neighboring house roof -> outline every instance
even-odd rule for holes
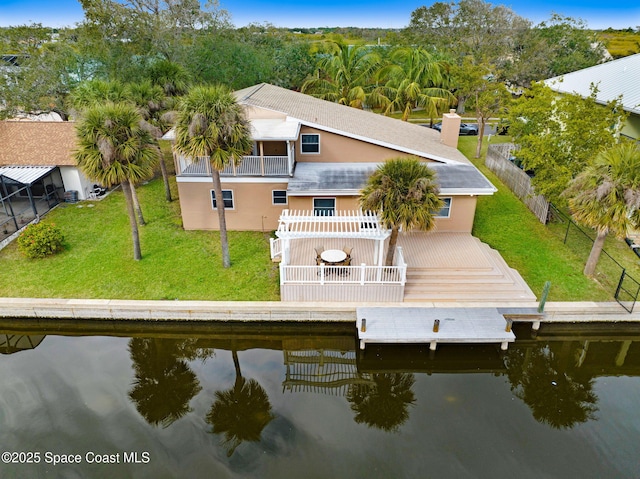
[[[3,176],[8,179],[25,185],[30,185],[46,175],[56,167],[53,166],[16,166],[12,167],[0,167],[0,176]]]
[[[440,133],[434,130],[374,113],[330,102],[297,92],[268,84],[260,84],[235,92],[237,101],[241,104],[284,113],[289,117],[296,119],[305,125],[409,153],[443,162],[456,162],[470,164],[469,160],[455,148],[440,143]]]
[[[75,166],[76,164],[73,153],[77,146],[75,124],[71,122],[15,121],[0,121],[0,166],[10,165],[15,166]]]
[[[591,95],[590,89],[592,84],[596,85],[598,89],[596,101],[605,104],[621,96],[624,110],[640,115],[640,53],[590,67],[545,80],[545,84],[555,91],[562,93],[576,93],[584,97]]]
[[[287,191],[290,196],[307,196],[315,194],[352,195],[358,195],[370,176],[380,164],[376,163],[321,163],[303,162],[297,164],[294,176],[290,178]],[[498,190],[471,164],[450,164],[433,162],[427,165],[435,171],[441,195],[490,195]]]

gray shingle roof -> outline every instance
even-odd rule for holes
[[[587,68],[545,80],[546,84],[555,91],[562,93],[576,93],[585,97],[590,95],[590,85],[594,84],[598,87],[597,100],[603,104],[613,100],[622,95],[622,101],[624,110],[640,115],[640,54],[636,54]]]
[[[302,162],[297,164],[294,176],[289,180],[288,191],[290,195],[300,194],[305,195],[320,193],[324,194],[355,195],[363,188],[369,176],[378,167],[379,163],[313,163]],[[481,195],[492,194],[497,190],[472,164],[450,164],[433,162],[427,165],[436,172],[437,180],[441,190],[441,194],[472,194]]]
[[[432,129],[365,111],[326,101],[304,94],[268,84],[261,84],[234,92],[239,103],[284,113],[308,125],[360,139],[438,161],[451,162],[470,163],[465,156],[456,149],[440,143],[440,133]]]

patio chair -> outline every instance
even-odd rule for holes
[[[324,247],[321,245],[314,247],[316,254],[318,263],[318,265],[321,259],[321,255],[324,250]]]
[[[345,246],[344,245],[343,250],[346,254],[348,259],[352,258],[351,257],[351,253],[353,249],[353,247],[349,246]]]

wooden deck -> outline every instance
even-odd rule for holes
[[[536,301],[536,297],[517,271],[509,267],[498,252],[471,235],[466,233],[428,233],[414,232],[400,235],[398,243],[403,249],[404,258],[408,266],[403,298],[405,302],[470,302],[479,303],[512,302],[528,303]],[[315,247],[322,246],[326,249],[341,249],[345,246],[353,247],[351,265],[374,265],[376,260],[375,251],[375,240],[330,238],[328,239],[300,239],[292,241],[291,258],[291,265],[315,265]]]
[[[517,271],[509,267],[499,253],[468,233],[435,233],[411,233],[400,236],[399,243],[403,248],[404,258],[408,265],[404,301],[435,302],[470,302],[479,303],[514,302],[528,303],[537,301],[535,295]]]
[[[508,322],[496,308],[406,308],[381,307],[377,308],[360,308],[356,309],[358,336],[360,348],[364,350],[366,343],[415,344],[429,344],[431,350],[435,350],[438,343],[499,343],[502,350],[506,350],[509,342],[515,342],[515,334],[507,327]],[[433,326],[437,321],[438,327]]]

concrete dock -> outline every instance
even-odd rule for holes
[[[499,343],[502,350],[506,350],[509,342],[514,342],[516,338],[511,329],[510,324],[496,308],[392,308],[387,307],[371,308],[357,308],[357,326],[360,349],[365,349],[366,343],[415,344],[429,344],[431,350],[435,350],[438,343],[459,343],[463,344],[478,343],[488,344]]]

